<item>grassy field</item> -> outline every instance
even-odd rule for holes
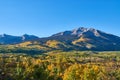
[[[67,52],[59,51],[55,50],[57,51],[53,51],[42,54],[36,55],[30,55],[23,53],[7,53],[5,54],[1,53],[0,56],[0,80],[120,80],[120,52],[114,51],[107,52],[87,51],[73,51]]]

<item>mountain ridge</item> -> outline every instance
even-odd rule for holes
[[[112,34],[101,31],[93,28],[88,28],[80,27],[72,30],[60,32],[52,35],[48,37],[41,38],[37,37],[38,36],[24,34],[23,36],[14,36],[3,34],[5,35],[0,35],[0,44],[2,41],[2,44],[21,44],[19,43],[29,42],[27,41],[32,42],[27,46],[32,45],[37,45],[41,47],[52,49],[61,50],[91,50],[102,51],[106,50],[110,51],[111,49],[111,51],[120,50],[120,37],[116,36]],[[36,44],[33,43],[38,43]],[[6,43],[5,42],[6,40]]]
[[[20,43],[26,41],[35,39],[39,39],[39,37],[32,35],[25,34],[21,36],[16,36],[5,34],[1,34],[0,37],[0,44],[15,44]]]

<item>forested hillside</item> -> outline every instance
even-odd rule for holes
[[[50,51],[52,52],[45,53],[41,55],[35,55],[19,54],[13,54],[11,53],[3,54],[1,52],[0,57],[0,80],[120,80],[120,52],[101,52],[83,51],[73,51],[69,52],[55,51]]]

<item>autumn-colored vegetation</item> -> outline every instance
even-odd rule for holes
[[[15,54],[8,53],[6,54],[1,53],[0,56],[0,80],[120,80],[120,52],[100,52],[82,51],[72,51],[68,52],[56,51],[52,51],[47,53],[36,55],[31,55],[19,53]]]

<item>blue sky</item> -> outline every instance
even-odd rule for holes
[[[26,33],[36,35],[40,37],[46,37],[58,32],[69,30],[80,27],[90,27],[104,31],[110,33],[120,36],[120,0],[0,0],[0,34],[7,33],[5,34],[17,35],[21,35]]]

